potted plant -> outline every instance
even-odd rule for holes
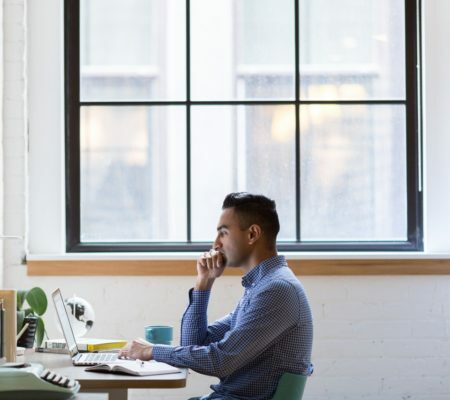
[[[40,287],[35,287],[29,290],[17,290],[17,332],[18,334],[23,330],[25,325],[29,324],[18,340],[18,346],[32,348],[35,341],[38,347],[41,345],[44,337],[45,329],[45,325],[42,316],[47,311],[48,301],[45,293]]]

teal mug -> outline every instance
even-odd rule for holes
[[[165,325],[149,325],[145,327],[145,339],[149,342],[154,344],[171,345],[173,338],[173,327]]]

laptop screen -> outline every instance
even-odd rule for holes
[[[56,289],[52,294],[53,299],[56,311],[67,345],[69,351],[71,356],[72,356],[78,353],[78,350],[75,337],[72,328],[60,289]]]

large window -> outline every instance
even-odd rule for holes
[[[422,248],[419,93],[418,3],[413,0],[65,0],[66,142],[66,227],[68,251],[150,251],[197,250],[207,248],[213,240],[223,198],[231,191],[260,192],[276,200],[281,221],[280,250],[418,250]]]

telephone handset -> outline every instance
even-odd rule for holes
[[[80,389],[80,385],[78,381],[66,377],[44,368],[41,364],[34,363],[26,364],[23,368],[0,366],[0,400],[59,400],[64,400],[68,399],[77,393]]]

